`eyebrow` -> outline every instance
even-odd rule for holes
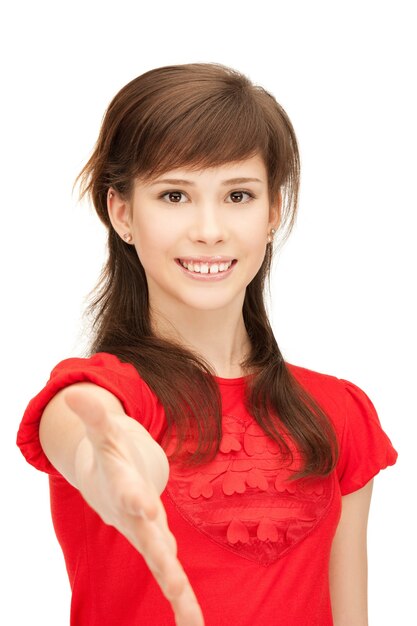
[[[154,182],[151,186],[158,184],[186,185],[195,186],[194,182],[184,179],[162,179]],[[262,183],[263,181],[257,178],[241,177],[237,178],[234,178],[222,181],[221,185],[240,184],[250,182],[257,182]]]

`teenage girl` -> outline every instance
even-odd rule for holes
[[[366,533],[373,478],[382,468],[395,463],[397,456],[368,396],[352,382],[287,363],[281,354],[267,317],[263,289],[269,275],[275,236],[287,237],[295,221],[299,183],[299,157],[295,133],[285,112],[272,95],[240,73],[221,65],[196,63],[158,68],[139,76],[123,87],[108,106],[93,154],[79,176],[82,196],[88,194],[108,232],[108,258],[91,309],[95,316],[90,354],[83,358],[71,358],[58,363],[44,389],[29,404],[18,432],[18,444],[29,463],[49,474],[53,523],[64,555],[72,590],[71,621],[72,626],[222,626],[367,626],[367,572]]]

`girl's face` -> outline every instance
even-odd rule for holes
[[[121,236],[128,231],[146,273],[151,307],[160,311],[168,310],[172,305],[190,307],[200,311],[221,309],[236,303],[242,306],[246,288],[257,273],[264,258],[270,228],[278,228],[280,205],[270,208],[266,167],[261,157],[257,156],[243,161],[197,171],[184,168],[170,171],[151,181],[136,179],[132,203],[125,203],[117,194],[109,198],[109,213],[114,227]]]

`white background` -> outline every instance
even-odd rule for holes
[[[3,577],[0,622],[9,625],[58,626],[68,624],[69,590],[63,559],[50,521],[47,478],[26,464],[15,444],[16,431],[26,403],[43,385],[57,361],[79,353],[82,342],[81,316],[85,297],[96,281],[104,256],[104,231],[90,209],[72,196],[71,186],[93,147],[105,108],[120,87],[136,76],[157,66],[193,62],[218,62],[234,67],[273,93],[292,119],[299,141],[302,160],[302,190],[297,227],[277,259],[272,284],[272,319],[278,342],[287,361],[353,381],[369,394],[400,457],[396,465],[376,477],[369,524],[369,601],[371,626],[407,626],[416,622],[414,565],[416,560],[415,497],[415,467],[412,454],[415,436],[415,366],[416,172],[416,28],[412,1],[307,1],[151,2],[39,2],[14,2],[2,15],[1,177],[2,396],[6,401],[2,414],[1,457],[2,521],[0,565]]]

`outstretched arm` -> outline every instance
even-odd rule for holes
[[[332,545],[329,574],[332,609],[334,626],[368,626],[367,589],[367,525],[373,485],[372,479],[362,488],[352,493],[342,497],[342,509],[341,516]]]
[[[168,478],[168,463],[165,453],[140,424],[125,414],[122,405],[114,395],[99,386],[89,383],[77,383],[61,391],[49,402],[42,416],[40,427],[40,440],[46,455],[57,470],[79,491],[90,506],[95,510],[105,523],[113,526],[126,537],[142,555],[173,609],[177,626],[204,626],[201,611],[186,575],[176,556],[176,541],[168,527],[165,511],[159,496],[164,489]]]

